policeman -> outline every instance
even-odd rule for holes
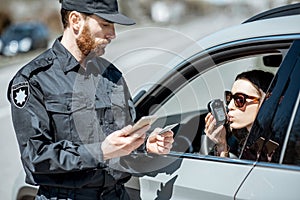
[[[117,0],[63,0],[61,11],[62,22],[64,28],[63,35],[56,40],[51,48],[43,53],[20,69],[9,84],[8,93],[8,98],[11,104],[12,119],[20,150],[21,158],[26,175],[26,183],[40,186],[36,199],[72,199],[80,200],[109,199],[130,199],[123,186],[131,176],[127,167],[121,165],[120,158],[129,154],[144,144],[147,152],[158,154],[165,154],[169,152],[173,142],[173,132],[169,131],[163,135],[159,135],[160,128],[155,129],[145,141],[146,133],[150,126],[146,126],[129,135],[135,116],[135,110],[125,81],[120,71],[110,62],[100,57],[104,54],[105,48],[115,37],[114,23],[125,25],[133,25],[134,21],[118,12]]]

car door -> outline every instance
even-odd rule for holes
[[[290,47],[291,40],[286,38],[278,40],[273,44],[270,43],[271,38],[267,38],[258,38],[249,42],[248,40],[231,43],[219,47],[209,52],[202,52],[192,58],[186,62],[181,63],[175,70],[170,72],[165,79],[149,91],[136,102],[138,113],[142,113],[142,115],[154,114],[159,116],[159,119],[154,123],[152,127],[161,127],[173,123],[180,122],[180,125],[173,129],[175,136],[175,141],[171,153],[165,157],[167,158],[171,157],[179,159],[175,168],[167,173],[155,173],[147,176],[139,177],[139,185],[141,199],[234,199],[238,190],[245,180],[256,164],[256,160],[240,160],[233,156],[234,159],[222,158],[208,155],[203,153],[211,151],[212,145],[206,144],[207,151],[201,151],[205,141],[203,135],[204,123],[204,119],[207,113],[207,103],[214,98],[218,98],[223,99],[224,90],[230,89],[236,75],[240,72],[256,68],[271,71],[276,73],[282,57],[284,57],[286,50]],[[267,62],[270,58],[278,62]],[[167,168],[175,165],[171,164],[168,166],[162,166]]]
[[[300,193],[298,185],[300,178],[300,109],[299,105],[300,101],[300,81],[299,77],[300,71],[300,40],[294,42],[281,65],[280,69],[270,89],[268,98],[262,106],[251,131],[246,148],[250,149],[258,138],[264,138],[264,145],[259,149],[246,150],[242,156],[243,159],[255,158],[258,161],[253,169],[237,193],[236,199],[299,199]]]

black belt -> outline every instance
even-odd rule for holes
[[[116,185],[108,187],[100,188],[66,188],[57,187],[45,186],[40,186],[38,192],[37,198],[35,199],[46,199],[44,198],[51,200],[112,200],[116,199],[121,200],[128,200],[130,199],[127,193],[123,184],[116,184]]]

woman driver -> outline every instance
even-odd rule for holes
[[[259,70],[253,70],[251,71],[243,72],[237,76],[230,92],[229,91],[225,92],[226,98],[226,102],[228,106],[228,123],[215,128],[216,121],[212,114],[209,112],[205,118],[205,123],[206,123],[204,132],[215,144],[214,151],[214,155],[224,157],[228,157],[230,152],[239,157],[240,152],[249,133],[256,116],[265,96],[265,94],[274,76],[272,73]]]

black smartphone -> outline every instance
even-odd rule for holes
[[[225,107],[224,102],[220,99],[214,99],[208,103],[208,111],[212,113],[212,114],[216,120],[216,126],[224,125],[225,124],[227,120],[227,116]]]
[[[266,147],[268,155],[273,154],[271,153],[275,153],[274,152],[278,147],[279,145],[280,144],[272,140],[270,140],[266,143]]]

